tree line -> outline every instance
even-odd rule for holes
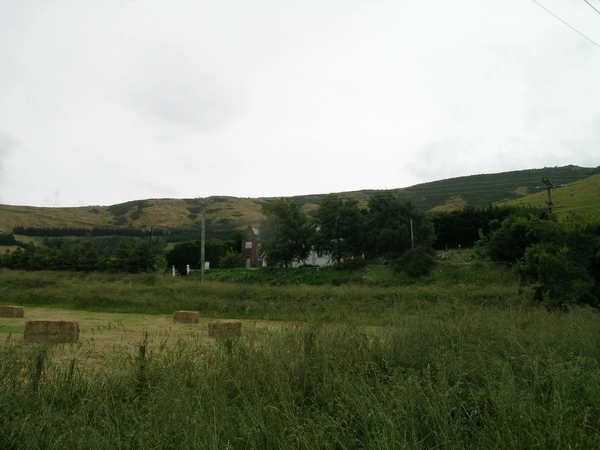
[[[260,235],[261,249],[267,256],[267,265],[288,267],[305,261],[311,251],[329,255],[335,263],[347,258],[363,257],[370,260],[382,258],[387,260],[397,258],[414,246],[430,249],[436,236],[431,218],[416,208],[410,200],[400,200],[389,192],[379,192],[369,197],[366,207],[362,207],[355,198],[343,198],[335,194],[330,194],[323,199],[313,217],[302,211],[292,199],[284,198],[267,203],[261,208],[264,218],[260,224]]]
[[[457,210],[442,212],[436,212],[432,217],[436,235],[434,246],[436,250],[467,248],[473,247],[480,238],[480,232],[487,236],[495,225],[511,216],[524,217],[533,216],[541,218],[545,218],[545,213],[538,208],[532,207],[497,205],[491,204],[485,207],[479,207],[467,206]]]
[[[164,249],[164,244],[157,242],[151,247],[148,240],[130,238],[108,237],[89,239],[45,238],[46,245],[42,247],[30,244],[20,247],[13,251],[0,255],[0,266],[11,269],[32,271],[41,270],[72,271],[88,272],[99,271],[138,273],[155,270],[158,256]]]
[[[241,238],[228,240],[212,239],[205,242],[205,261],[209,262],[211,268],[234,268],[241,267],[242,261],[240,251],[241,242]],[[188,264],[192,270],[201,268],[201,240],[190,241],[177,243],[173,248],[167,251],[165,255],[166,263],[168,268],[175,267],[177,271],[184,274]],[[237,232],[235,236],[241,235]]]
[[[74,237],[44,237],[42,246],[22,243],[16,240],[7,238],[7,245],[17,242],[21,247],[0,255],[0,266],[11,269],[32,271],[41,270],[72,271],[88,272],[97,271],[138,273],[156,270],[161,267],[170,268],[174,265],[179,272],[184,273],[187,265],[194,269],[199,268],[201,245],[199,240],[178,243],[170,250],[166,250],[168,240],[163,237],[156,237],[152,240],[117,236],[110,236],[93,238],[89,237],[80,238]],[[205,249],[206,261],[210,262],[212,268],[228,268],[241,266],[240,241],[235,239],[224,241],[217,239],[212,239],[206,242]],[[234,233],[236,237],[242,234]]]
[[[293,199],[281,199],[265,204],[262,209],[264,218],[260,225],[261,248],[267,255],[267,264],[272,265],[289,266],[304,261],[311,250],[330,255],[334,262],[358,256],[373,260],[377,259],[390,260],[397,258],[413,247],[420,247],[429,250],[472,248],[480,238],[480,233],[489,234],[493,226],[510,216],[525,217],[530,216],[543,217],[544,213],[537,208],[508,206],[466,207],[455,211],[427,214],[416,208],[410,199],[401,200],[391,192],[383,191],[370,196],[365,207],[354,198],[330,194],[322,200],[317,210],[310,214],[303,212]]]
[[[334,263],[370,260],[404,264],[417,256],[425,261],[423,255],[437,248],[475,247],[475,256],[483,260],[512,265],[524,286],[530,285],[537,300],[553,308],[563,308],[571,304],[600,306],[600,218],[570,216],[558,222],[548,221],[544,212],[537,209],[489,206],[484,208],[467,207],[460,210],[430,215],[418,210],[410,200],[400,200],[391,193],[383,191],[373,194],[363,206],[356,199],[332,194],[324,198],[317,209],[307,214],[290,198],[270,201],[263,206],[264,218],[260,224],[261,251],[266,254],[267,265],[287,267],[304,262],[312,250],[329,255]],[[187,264],[197,269],[200,261],[200,240],[193,240],[179,243],[166,252],[167,238],[144,239],[114,236],[92,238],[88,235],[80,238],[52,237],[54,233],[47,233],[43,247],[20,243],[12,234],[2,235],[6,245],[21,245],[16,250],[0,255],[0,267],[23,270],[49,270],[141,272],[174,265],[183,273]],[[213,268],[241,267],[241,237],[238,231],[232,239],[223,241],[214,238],[206,242],[205,253]],[[413,247],[421,252],[409,255]]]
[[[15,238],[13,234],[14,233],[0,233],[0,245],[5,246],[19,245],[20,244]]]
[[[29,227],[17,226],[13,228],[13,234],[25,236],[38,237],[61,237],[72,236],[79,237],[90,236],[94,237],[109,236],[140,237],[138,238],[148,237],[151,231],[131,228],[116,228],[104,227],[84,228],[58,227],[60,228],[40,227]]]

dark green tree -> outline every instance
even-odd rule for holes
[[[57,253],[57,257],[56,261],[58,265],[58,270],[65,271],[76,271],[80,266],[80,260],[82,256],[80,251],[78,247],[69,239],[65,239]]]
[[[180,273],[185,273],[187,264],[193,269],[200,269],[201,249],[201,240],[190,241],[177,243],[171,250],[166,253],[167,266],[170,268],[174,265]],[[231,252],[237,253],[234,248],[237,244],[234,240],[225,241],[218,239],[213,239],[205,243],[205,261],[210,263],[210,267],[214,268],[221,267],[220,260]],[[236,267],[241,266],[241,257],[238,252],[239,260]]]
[[[17,242],[14,237],[13,233],[6,233],[0,232],[0,245],[4,246],[8,246],[17,245],[18,240]]]
[[[109,248],[103,248],[103,249],[99,254],[97,265],[98,265],[98,270],[103,271],[107,271],[105,272],[111,271],[112,258],[112,254]]]
[[[417,247],[407,251],[399,258],[393,261],[392,262],[392,269],[397,272],[405,272],[409,277],[414,278],[429,275],[433,269],[436,263],[435,258],[428,251],[421,247]]]
[[[411,235],[411,219],[413,229],[414,245],[430,250],[435,237],[434,228],[431,219],[422,212],[418,210],[410,200],[401,201],[395,196],[388,192],[379,192],[370,197],[368,201],[368,210],[366,222],[366,234],[368,241],[368,247],[365,252],[369,258],[383,257],[387,259],[392,259],[400,256],[412,246]]]
[[[310,251],[310,243],[312,239],[314,229],[309,222],[307,214],[301,212],[298,206],[293,200],[283,198],[269,203],[263,206],[262,212],[265,217],[261,222],[260,229],[261,248],[266,254],[268,265],[289,267],[296,262],[300,262],[306,259]]]
[[[154,259],[150,253],[150,250],[147,242],[143,241],[138,241],[132,249],[129,256],[128,266],[127,268],[129,272],[134,273],[140,273],[154,270]]]
[[[170,250],[166,254],[167,267],[170,269],[173,265],[182,274],[186,274],[186,266],[189,265],[192,267],[199,267],[201,256],[201,241],[199,240],[183,242],[177,244]]]
[[[432,215],[436,236],[436,240],[433,247],[437,249],[454,248],[461,248],[473,247],[479,239],[479,231],[480,229],[487,238],[491,230],[490,225],[493,222],[501,222],[509,216],[527,217],[531,215],[536,215],[541,217],[542,212],[532,207],[499,206],[493,205],[489,205],[486,207],[479,207],[467,206],[461,209],[451,211],[437,212]]]
[[[531,219],[526,223],[528,234],[536,241],[527,247],[517,267],[522,283],[532,285],[535,293],[535,299],[541,302],[549,308],[564,308],[574,304],[600,307],[600,225],[600,220],[572,216],[561,222],[552,222],[545,220]]]
[[[492,261],[499,262],[515,263],[524,256],[527,247],[539,241],[539,238],[532,234],[530,229],[531,223],[531,219],[517,215],[511,215],[499,223],[493,220],[490,226],[492,230],[486,244],[487,252]]]
[[[229,250],[224,256],[220,258],[219,264],[219,268],[228,269],[234,268],[238,268],[242,266],[242,257],[240,253],[232,250]]]
[[[99,255],[95,245],[91,242],[87,247],[83,249],[84,251],[83,255],[81,259],[81,270],[87,272],[91,272],[95,271],[99,269]]]
[[[365,242],[364,236],[366,214],[358,207],[358,201],[353,198],[343,199],[333,193],[323,199],[319,206],[316,216],[316,232],[314,238],[315,249],[320,252],[329,254],[336,263],[347,257],[353,257],[362,255]]]
[[[132,254],[132,248],[129,242],[125,239],[121,239],[116,249],[113,253],[108,265],[108,269],[113,272],[130,272],[130,262]]]

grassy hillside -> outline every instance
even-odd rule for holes
[[[52,208],[0,205],[0,232],[10,232],[16,226],[43,228],[84,228],[103,227],[148,228],[152,226],[156,229],[191,228],[197,227],[201,217],[201,207],[196,199],[150,199],[128,202],[110,206],[96,206],[69,208]],[[249,224],[257,224],[260,218],[260,202],[256,199],[242,199],[231,197],[210,197],[206,212],[208,228],[214,231],[223,230],[243,229]]]
[[[398,191],[399,196],[407,196],[422,208],[429,211],[453,210],[465,206],[487,206],[488,204],[517,199],[536,192],[535,187],[542,184],[542,177],[546,177],[556,185],[571,183],[591,176],[600,173],[600,168],[583,168],[575,166],[525,170],[456,178],[418,185]]]
[[[557,208],[553,209],[553,214],[559,218],[571,213],[600,215],[600,173],[588,178],[564,185],[551,190],[552,202]],[[542,185],[537,193],[518,199],[505,202],[508,205],[519,205],[526,206],[545,207],[548,196],[547,191]]]
[[[156,229],[197,228],[201,218],[201,207],[196,199],[148,199],[132,201],[110,206],[95,206],[58,208],[0,205],[0,232],[10,232],[16,226],[43,228],[90,228],[97,227],[148,228],[152,226]],[[519,199],[536,192],[535,186],[541,184],[542,177],[548,178],[556,185],[567,185],[600,173],[600,168],[583,168],[575,166],[567,166],[461,177],[420,184],[406,188],[389,190],[400,198],[409,198],[421,209],[427,211],[438,211],[451,210],[465,206],[483,206],[493,203]],[[211,236],[223,236],[251,225],[255,226],[260,222],[262,205],[275,198],[244,198],[217,196],[208,198],[209,204],[206,211],[207,231]],[[310,213],[316,210],[325,193],[292,197],[304,211]],[[376,190],[362,190],[337,194],[343,197],[353,196],[363,205]],[[572,194],[579,202],[584,195],[591,199],[596,191],[582,188],[580,192]],[[527,198],[527,202],[537,205],[544,205],[545,192],[536,197]],[[563,204],[560,190],[556,190],[556,205]]]
[[[405,188],[388,190],[402,199],[406,198],[412,200],[418,208],[427,211],[449,211],[467,206],[486,206],[491,203],[501,202],[520,198],[536,192],[536,186],[542,184],[542,177],[550,179],[556,185],[571,183],[600,173],[600,167],[594,168],[585,168],[571,165],[563,167],[556,167],[467,176],[420,184]],[[323,195],[313,195],[299,196],[293,197],[304,210],[309,212],[316,209]],[[360,191],[340,193],[339,196],[351,196],[364,203],[377,191],[373,190],[362,190]]]

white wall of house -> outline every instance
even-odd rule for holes
[[[320,267],[328,266],[333,264],[333,260],[331,259],[329,255],[325,254],[319,256],[315,250],[311,250],[310,254],[304,261],[295,263],[292,266],[297,267],[304,265],[308,265]]]

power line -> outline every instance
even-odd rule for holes
[[[575,28],[558,16],[535,0],[532,0],[532,1],[564,24],[580,35],[599,48],[600,48],[600,45]]]
[[[600,14],[600,10],[599,10],[591,4],[588,0],[584,0],[586,3],[598,13]]]

